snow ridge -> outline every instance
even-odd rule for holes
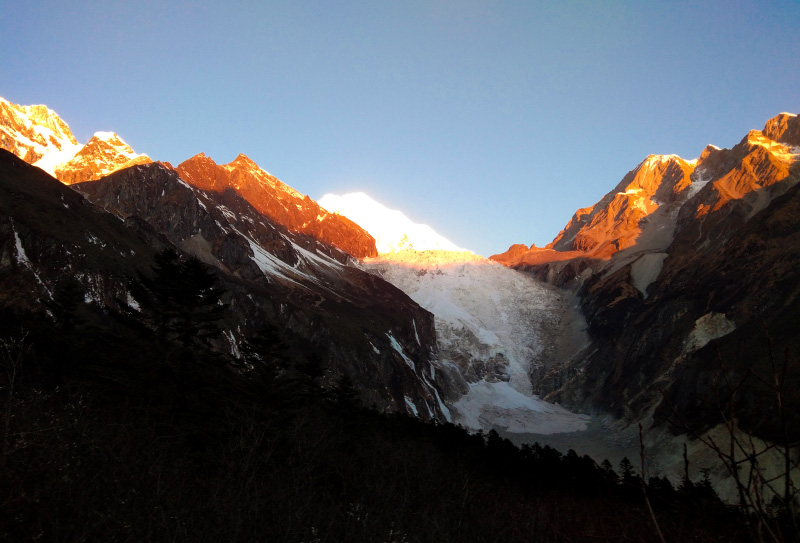
[[[327,194],[318,200],[320,206],[332,213],[337,213],[345,216],[360,226],[375,238],[378,253],[387,253],[411,249],[419,251],[433,250],[454,251],[466,251],[437,233],[428,225],[415,223],[398,210],[389,209],[362,192],[342,195]]]

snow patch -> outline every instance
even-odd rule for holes
[[[406,396],[404,398],[406,404],[411,411],[415,417],[419,417],[418,411],[416,407],[412,401]]]
[[[12,224],[12,230],[14,234],[17,256],[17,260],[20,264],[24,264],[27,268],[32,269],[31,263],[27,256],[23,246],[22,245],[21,240]]]
[[[252,259],[257,265],[264,275],[275,275],[292,282],[296,282],[286,273],[286,264],[281,261],[250,239],[244,236],[248,242],[253,253]]]
[[[72,160],[83,146],[80,144],[73,144],[70,142],[61,142],[61,149],[51,148],[51,146],[45,147],[36,150],[43,156],[37,161],[33,165],[42,169],[52,176],[55,176],[56,169]]]
[[[701,189],[707,185],[711,178],[709,177],[704,177],[705,171],[698,168],[693,173],[690,178],[691,178],[691,183],[688,189],[687,194],[687,199],[693,198]]]
[[[343,270],[344,266],[339,262],[325,255],[321,255],[317,253],[309,251],[301,247],[292,241],[287,239],[301,258],[311,265],[315,265],[339,271]]]
[[[644,298],[648,298],[647,287],[655,281],[660,273],[663,266],[663,263],[667,256],[667,253],[650,253],[642,256],[631,265],[631,273],[633,285],[636,288],[643,294]]]
[[[437,389],[430,384],[430,387],[433,391],[440,409],[444,415],[447,422],[452,422],[452,416],[450,410],[446,406],[442,400]]]
[[[798,159],[798,148],[789,146],[772,140],[763,135],[761,132],[751,131],[748,135],[747,139],[748,143],[762,147],[774,156],[780,160],[788,162],[793,162]]]
[[[238,343],[236,340],[232,330],[225,330],[223,333],[226,338],[229,342],[231,355],[237,359],[241,359],[242,355],[240,351]]]
[[[415,364],[404,352],[401,345],[399,343],[394,337],[390,331],[386,334],[390,341],[392,347],[402,358],[409,366],[412,370],[412,371],[416,372]]]
[[[130,292],[126,292],[126,301],[127,305],[136,311],[139,312],[141,311],[141,308],[139,304],[133,297]]]

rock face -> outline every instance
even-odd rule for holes
[[[340,215],[329,213],[308,197],[301,194],[257,166],[252,160],[241,154],[231,163],[219,166],[210,158],[201,153],[180,164],[176,169],[182,179],[191,185],[202,190],[222,193],[229,188],[239,194],[263,215],[293,231],[313,236],[323,242],[336,247],[358,258],[377,256],[377,251],[374,238],[350,220]]]
[[[232,352],[238,350],[240,341],[257,333],[266,324],[279,327],[293,338],[293,356],[320,362],[328,369],[324,381],[331,386],[344,374],[354,383],[365,404],[392,411],[412,412],[409,402],[421,418],[447,419],[446,408],[438,398],[437,381],[431,366],[436,350],[433,316],[392,285],[355,267],[351,256],[308,235],[292,232],[260,213],[233,188],[205,191],[187,184],[176,172],[157,163],[124,169],[98,181],[72,185],[92,202],[128,222],[142,222],[169,242],[220,270],[237,319],[227,331]]]
[[[752,131],[731,150],[708,146],[696,161],[684,161],[676,157],[649,157],[596,205],[578,212],[547,249],[515,247],[492,258],[556,284],[577,290],[593,343],[582,354],[552,370],[540,383],[539,392],[555,399],[586,408],[601,409],[632,421],[652,413],[656,422],[665,422],[675,408],[702,426],[714,417],[704,399],[710,396],[720,370],[717,351],[727,371],[740,376],[750,371],[767,378],[770,372],[769,352],[765,345],[765,325],[775,353],[800,350],[800,340],[795,323],[800,322],[800,272],[790,264],[800,257],[800,169],[798,139],[800,118],[786,113],[768,121],[763,131]],[[750,382],[744,413],[754,429],[772,403],[764,388]],[[768,436],[776,430],[762,424],[759,430]],[[796,393],[785,401],[798,405]]]

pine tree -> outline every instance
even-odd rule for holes
[[[222,330],[218,324],[227,310],[227,306],[220,301],[225,291],[218,287],[217,278],[210,269],[193,256],[182,263],[176,252],[169,248],[156,255],[156,262],[151,275],[139,274],[139,279],[131,284],[131,295],[140,306],[139,316],[145,324],[156,332],[166,348],[163,361],[175,380],[178,391],[178,399],[182,404],[186,403],[187,393],[199,367],[199,361],[207,359],[210,352],[209,340],[220,335]]]
[[[622,481],[625,483],[632,483],[636,481],[636,477],[633,466],[629,459],[625,457],[620,461],[619,468],[621,475]]]
[[[156,263],[150,276],[139,273],[139,280],[131,284],[131,294],[141,308],[141,316],[165,341],[177,343],[183,350],[205,345],[208,339],[218,336],[222,331],[218,324],[228,307],[220,301],[225,290],[219,288],[216,276],[194,256],[181,263],[176,252],[169,248],[156,255]]]

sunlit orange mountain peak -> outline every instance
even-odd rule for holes
[[[135,153],[118,135],[112,132],[98,132],[84,145],[78,143],[68,126],[55,112],[43,105],[20,106],[0,98],[0,145],[25,161],[46,171],[64,183],[69,184],[96,179],[128,166],[151,162],[148,156]]]
[[[634,244],[643,227],[643,219],[653,213],[662,205],[675,203],[692,183],[690,177],[695,165],[675,155],[651,155],[625,176],[616,187],[593,206],[578,210],[566,226],[546,248],[558,251],[578,251],[600,258],[605,258]]]
[[[218,165],[209,157],[201,153],[176,166],[176,170],[182,179],[191,185],[200,189],[222,193],[227,190],[233,190],[244,198],[261,213],[293,231],[300,232],[335,246],[358,258],[377,256],[374,238],[355,223],[345,217],[327,211],[309,197],[301,194],[262,169],[242,153],[228,164]]]
[[[139,164],[145,164],[153,161],[146,155],[138,154],[114,132],[98,132],[67,162],[55,167],[55,177],[67,185],[85,181],[94,180],[119,170]]]
[[[625,176],[617,186],[594,205],[578,210],[563,230],[544,249],[515,244],[507,252],[489,257],[510,266],[531,266],[575,260],[565,278],[570,281],[585,272],[591,273],[592,262],[603,262],[623,251],[664,251],[671,242],[677,226],[722,208],[731,200],[740,200],[757,191],[775,185],[777,190],[748,202],[751,214],[764,207],[775,195],[789,188],[780,182],[790,176],[790,169],[800,155],[800,121],[795,114],[783,113],[767,121],[763,130],[752,130],[733,149],[721,149],[712,145],[707,146],[696,160],[685,160],[675,155],[651,155]],[[557,274],[567,270],[563,265],[558,265]],[[555,268],[548,271],[551,276]]]

